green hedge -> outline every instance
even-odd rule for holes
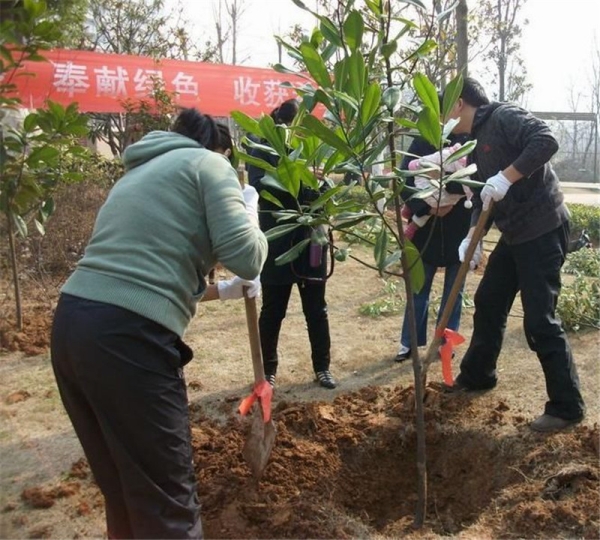
[[[588,233],[596,248],[600,242],[600,207],[596,206],[591,206],[577,203],[567,204],[569,210],[571,213],[571,231],[573,236],[585,229]]]

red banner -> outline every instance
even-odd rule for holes
[[[269,112],[285,100],[295,96],[293,89],[282,87],[280,83],[289,82],[297,86],[305,84],[306,80],[294,75],[281,74],[271,69],[253,68],[240,66],[173,60],[156,61],[148,57],[110,54],[73,50],[54,50],[41,53],[49,62],[25,62],[24,71],[35,74],[31,76],[20,76],[13,79],[24,107],[34,108],[43,107],[47,98],[65,105],[77,102],[81,111],[115,113],[123,111],[123,101],[147,98],[153,87],[153,79],[161,79],[167,91],[175,93],[175,102],[184,107],[195,107],[203,112],[216,116],[229,116],[231,111],[240,110],[253,117]]]

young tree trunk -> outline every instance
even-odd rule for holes
[[[423,373],[423,365],[418,353],[416,321],[413,292],[410,274],[410,264],[403,249],[401,258],[407,302],[407,316],[409,316],[413,371],[414,375],[417,447],[417,507],[415,513],[414,526],[419,529],[423,527],[426,515],[427,501],[427,473],[426,450],[426,436],[424,412],[424,399],[425,389]],[[400,197],[394,197],[394,203],[396,223],[401,247],[405,245],[405,240],[402,222]],[[395,145],[394,129],[391,123],[387,125],[388,147],[390,152],[392,169],[397,166]],[[382,28],[385,44],[389,35],[391,12],[391,2],[388,0],[386,7],[388,18],[386,27]],[[386,57],[385,68],[388,87],[393,87],[392,70],[390,60]],[[395,194],[397,181],[393,179]]]
[[[468,51],[469,47],[468,30],[468,9],[467,0],[459,0],[455,13],[456,21],[457,62],[456,66],[457,72],[462,74],[464,77],[468,76]]]
[[[7,228],[9,243],[9,247],[11,267],[13,278],[15,296],[16,318],[16,323],[18,331],[22,331],[23,327],[22,308],[20,285],[18,274],[15,240],[15,236],[11,216],[7,214]]]

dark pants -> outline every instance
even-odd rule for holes
[[[428,317],[431,289],[438,267],[432,265],[427,263],[423,263],[425,276],[424,284],[421,290],[417,293],[413,293],[417,333],[417,342],[418,346],[424,346],[427,342],[427,333]],[[453,286],[460,268],[460,264],[454,264],[445,267],[443,291],[437,321],[438,322],[445,308],[449,294]],[[461,316],[462,304],[462,287],[460,293],[457,298],[452,310],[446,327],[455,331],[459,330]],[[402,328],[400,342],[402,346],[409,348],[411,344],[408,311],[406,307]]]
[[[325,297],[325,283],[305,281],[298,284],[299,291],[311,346],[311,353],[313,369],[317,372],[329,369],[330,361],[330,338],[327,308]],[[273,285],[262,283],[262,306],[259,321],[261,344],[264,365],[265,375],[276,374],[278,363],[277,347],[282,323],[285,317],[292,289],[293,284]]]
[[[186,388],[182,373],[182,365],[191,359],[192,353],[175,334],[156,323],[124,309],[63,294],[59,300],[53,324],[51,346],[52,363],[61,397],[97,482],[105,498],[108,538],[202,538],[202,531],[196,481],[193,465]]]
[[[555,311],[561,286],[560,271],[565,259],[568,239],[568,224],[557,229],[529,242],[517,245],[508,245],[501,239],[491,255],[475,296],[474,327],[470,345],[461,363],[460,382],[473,389],[483,389],[495,387],[497,380],[496,364],[501,348],[508,315],[516,295],[520,290],[524,315],[524,330],[530,348],[537,354],[545,376],[548,399],[544,413],[566,419],[580,419],[584,413],[584,405],[579,386],[579,380],[568,341],[560,321],[556,318]]]

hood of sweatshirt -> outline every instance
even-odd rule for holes
[[[187,148],[204,148],[199,143],[188,137],[174,132],[158,131],[152,131],[146,135],[139,141],[127,147],[123,155],[123,162],[126,170],[130,170],[172,150]]]
[[[473,124],[471,133],[474,138],[479,128],[489,117],[497,108],[505,104],[498,102],[494,102],[478,107],[473,120]]]

